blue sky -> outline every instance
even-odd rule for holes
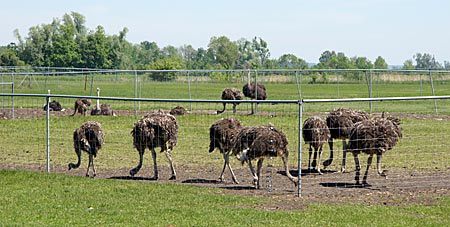
[[[268,42],[272,58],[277,58],[283,54],[294,54],[310,63],[317,62],[322,52],[332,50],[345,53],[347,57],[359,56],[368,57],[372,62],[380,55],[391,65],[401,65],[406,59],[411,59],[415,53],[428,53],[434,55],[439,62],[450,61],[450,6],[450,1],[432,0],[315,0],[311,1],[301,0],[270,1],[262,0],[225,0],[221,1],[187,0],[120,1],[114,0],[74,0],[70,1],[52,0],[26,1],[3,1],[0,10],[0,46],[17,41],[13,35],[13,30],[17,28],[22,36],[26,37],[30,27],[42,24],[50,24],[53,18],[62,18],[63,14],[75,11],[85,16],[87,28],[92,29],[101,24],[109,35],[116,34],[126,26],[129,30],[126,39],[134,44],[143,41],[154,41],[161,47],[171,45],[178,47],[187,43],[196,48],[206,48],[211,37],[226,36],[233,41],[243,38],[250,40],[256,36]]]

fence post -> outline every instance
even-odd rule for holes
[[[192,98],[191,91],[190,75],[188,70],[187,74],[188,84],[188,92],[189,100],[193,99]],[[192,104],[190,101],[190,110],[192,113]]]
[[[435,96],[435,92],[433,82],[432,76],[432,72],[430,68],[429,71],[429,75],[430,81],[432,92],[432,96]],[[435,114],[437,114],[437,102],[435,98],[434,100],[434,104]]]
[[[47,166],[47,172],[50,173],[50,109],[49,103],[50,105],[50,90],[48,90],[48,95],[46,98],[47,103],[46,114],[46,144]]]
[[[302,121],[303,107],[303,103],[300,99],[298,103],[299,105],[299,112],[298,129],[299,127],[298,134],[298,183],[297,193],[298,191],[298,197],[301,197],[301,179],[302,167],[301,163],[302,159],[302,125],[303,119]]]

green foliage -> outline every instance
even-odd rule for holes
[[[208,55],[212,60],[215,68],[220,69],[233,69],[235,62],[239,56],[238,48],[236,44],[232,42],[225,36],[219,37],[212,37],[208,45],[208,49],[207,51]]]
[[[304,69],[309,66],[304,60],[292,54],[283,54],[277,59],[270,59],[270,52],[268,43],[259,36],[249,40],[242,38],[232,42],[227,36],[211,37],[207,50],[202,48],[194,49],[189,43],[177,48],[170,45],[160,48],[155,42],[143,41],[139,44],[132,44],[126,40],[127,28],[123,28],[117,35],[107,35],[100,24],[93,31],[85,27],[86,20],[84,16],[75,12],[63,15],[62,19],[54,18],[50,24],[42,24],[29,28],[28,37],[23,39],[16,28],[14,32],[17,39],[17,50],[14,54],[9,52],[3,53],[1,65],[8,64],[18,66],[25,64],[33,66],[50,67],[109,68],[122,69],[143,69],[156,68],[152,64],[162,58],[178,56],[182,59],[185,69],[274,69],[282,68],[297,69]],[[349,59],[344,53],[326,50],[321,55],[315,68],[322,69],[366,69],[371,68],[386,69],[388,65],[382,57],[378,56],[374,64],[365,57],[354,57]],[[417,53],[413,57],[416,62],[416,69],[435,69],[450,68],[444,61],[444,67],[430,54]],[[412,66],[408,65],[404,69],[408,69]],[[160,61],[156,65],[161,65]]]

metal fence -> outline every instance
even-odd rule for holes
[[[253,100],[235,101],[239,103],[237,114],[233,114],[230,106],[221,116],[215,113],[222,105],[223,100],[191,99],[166,99],[40,94],[5,94],[0,94],[3,100],[10,100],[15,96],[15,119],[1,119],[0,168],[27,169],[57,173],[83,175],[87,164],[87,154],[82,155],[82,164],[79,169],[68,171],[67,164],[76,160],[72,141],[73,131],[87,120],[96,120],[103,125],[105,132],[105,144],[95,161],[99,177],[110,178],[129,179],[129,170],[137,165],[138,158],[130,133],[134,123],[149,110],[160,109],[168,111],[175,106],[192,107],[188,115],[176,116],[180,126],[178,146],[174,148],[174,158],[179,175],[178,182],[227,187],[240,187],[245,190],[252,187],[252,180],[248,168],[234,159],[230,161],[241,183],[240,186],[230,186],[231,178],[227,171],[224,184],[217,181],[223,162],[223,157],[218,152],[208,153],[210,124],[225,116],[237,118],[246,126],[273,124],[287,135],[289,143],[289,165],[294,176],[300,176],[297,191],[287,178],[280,160],[268,158],[264,163],[262,185],[263,190],[271,193],[304,194],[317,193],[317,185],[321,185],[320,190],[336,190],[343,188],[354,187],[354,165],[348,160],[348,173],[339,173],[342,145],[340,141],[335,143],[336,157],[334,163],[325,170],[323,176],[307,170],[308,156],[308,147],[302,143],[302,122],[309,116],[316,115],[325,118],[329,111],[338,107],[349,107],[370,112],[368,103],[373,101],[376,111],[371,112],[371,117],[379,116],[383,110],[402,119],[403,136],[398,145],[384,155],[383,168],[389,170],[389,180],[378,177],[373,167],[368,181],[377,187],[395,187],[400,188],[450,185],[450,154],[448,150],[450,138],[448,131],[450,127],[450,96],[430,96],[328,99],[278,100],[258,101],[259,113],[249,116],[250,105],[257,102]],[[69,107],[63,112],[45,111],[41,107],[50,100],[57,100],[63,103],[73,103],[74,99],[79,97],[90,98],[94,102],[109,103],[118,116],[71,116],[73,108]],[[136,179],[149,179],[153,172],[150,156],[147,151],[143,168]],[[161,178],[167,180],[170,176],[167,159],[158,155]],[[443,106],[437,115],[423,110],[423,106],[432,106],[435,101]],[[328,146],[325,146],[322,161],[329,157]],[[10,116],[11,108],[2,108],[5,117]],[[141,109],[135,110],[136,103],[140,103]]]
[[[287,134],[289,145],[289,162],[293,175],[301,177],[297,191],[285,176],[280,159],[265,159],[263,170],[263,191],[274,193],[309,194],[328,190],[335,194],[344,193],[338,189],[355,187],[352,161],[347,161],[349,172],[339,174],[342,142],[336,141],[336,160],[321,176],[306,169],[308,149],[304,144],[301,133],[302,123],[307,117],[315,115],[325,118],[330,111],[341,106],[365,111],[375,117],[386,111],[402,119],[404,136],[396,147],[385,155],[383,167],[390,170],[390,179],[386,180],[376,177],[374,167],[369,179],[377,187],[394,187],[398,188],[434,186],[439,184],[450,185],[450,160],[448,131],[450,127],[450,71],[416,70],[175,70],[169,71],[147,70],[112,70],[37,68],[24,69],[2,67],[0,71],[0,115],[1,119],[0,168],[28,169],[68,174],[83,175],[85,168],[68,171],[67,164],[76,159],[73,149],[72,135],[74,130],[87,120],[98,120],[104,127],[106,145],[100,152],[96,161],[99,177],[128,179],[130,169],[137,165],[138,155],[132,144],[131,129],[136,121],[148,111],[157,109],[168,110],[176,106],[182,106],[188,110],[189,114],[177,117],[180,127],[179,144],[174,150],[174,157],[182,183],[196,183],[217,187],[230,187],[231,177],[227,175],[223,184],[216,180],[223,165],[223,158],[218,152],[208,153],[210,124],[223,117],[236,117],[246,126],[273,124]],[[230,105],[222,115],[215,114],[225,101],[219,100],[222,89],[229,87],[240,88],[250,81],[265,84],[269,100],[252,100],[234,101],[239,103],[237,113],[233,115]],[[71,116],[75,98],[92,98],[94,107],[96,102],[108,103],[118,116]],[[242,185],[251,187],[252,179],[246,166],[233,159],[232,165]],[[50,100],[58,100],[66,110],[61,112],[46,112],[41,107]],[[152,175],[150,155],[146,154],[140,178]],[[165,158],[158,155],[163,180],[168,178],[169,170]],[[250,115],[251,106],[258,103],[258,114]],[[322,159],[328,158],[329,148],[325,146]],[[82,163],[87,164],[85,153]],[[100,88],[100,95],[96,94],[96,88]]]

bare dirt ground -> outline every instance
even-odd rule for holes
[[[254,208],[269,210],[282,210],[303,209],[312,204],[357,204],[395,206],[416,205],[434,205],[439,198],[450,198],[450,166],[445,169],[435,170],[429,169],[423,170],[395,169],[389,170],[387,179],[377,176],[374,165],[370,171],[368,181],[370,185],[363,186],[354,184],[354,172],[340,173],[330,170],[321,175],[302,170],[301,185],[301,197],[297,196],[297,187],[289,181],[281,167],[281,160],[275,159],[269,162],[265,161],[262,172],[261,189],[255,189],[252,184],[252,179],[248,168],[242,167],[234,170],[241,184],[233,184],[228,169],[225,173],[225,181],[221,183],[218,179],[222,166],[202,166],[195,169],[191,167],[179,165],[175,167],[178,173],[176,181],[168,181],[170,170],[164,162],[159,165],[160,178],[156,181],[149,177],[153,173],[152,166],[144,165],[140,173],[134,177],[129,177],[129,169],[98,169],[97,178],[131,181],[138,181],[144,183],[170,183],[222,189],[217,193],[226,194],[233,194],[268,198],[268,202],[262,207]],[[45,117],[45,112],[41,109],[15,109],[15,118],[34,118]],[[51,172],[72,175],[84,176],[85,170],[85,162],[79,169],[68,171],[66,166],[52,166]],[[405,114],[399,117],[405,118],[450,120],[450,116]],[[0,169],[24,169],[34,171],[47,171],[44,166],[21,166],[0,164]],[[74,113],[70,109],[63,112],[51,112],[51,116],[66,116]],[[134,111],[119,111],[118,115],[134,114]],[[297,176],[299,171],[292,167],[291,174]]]

